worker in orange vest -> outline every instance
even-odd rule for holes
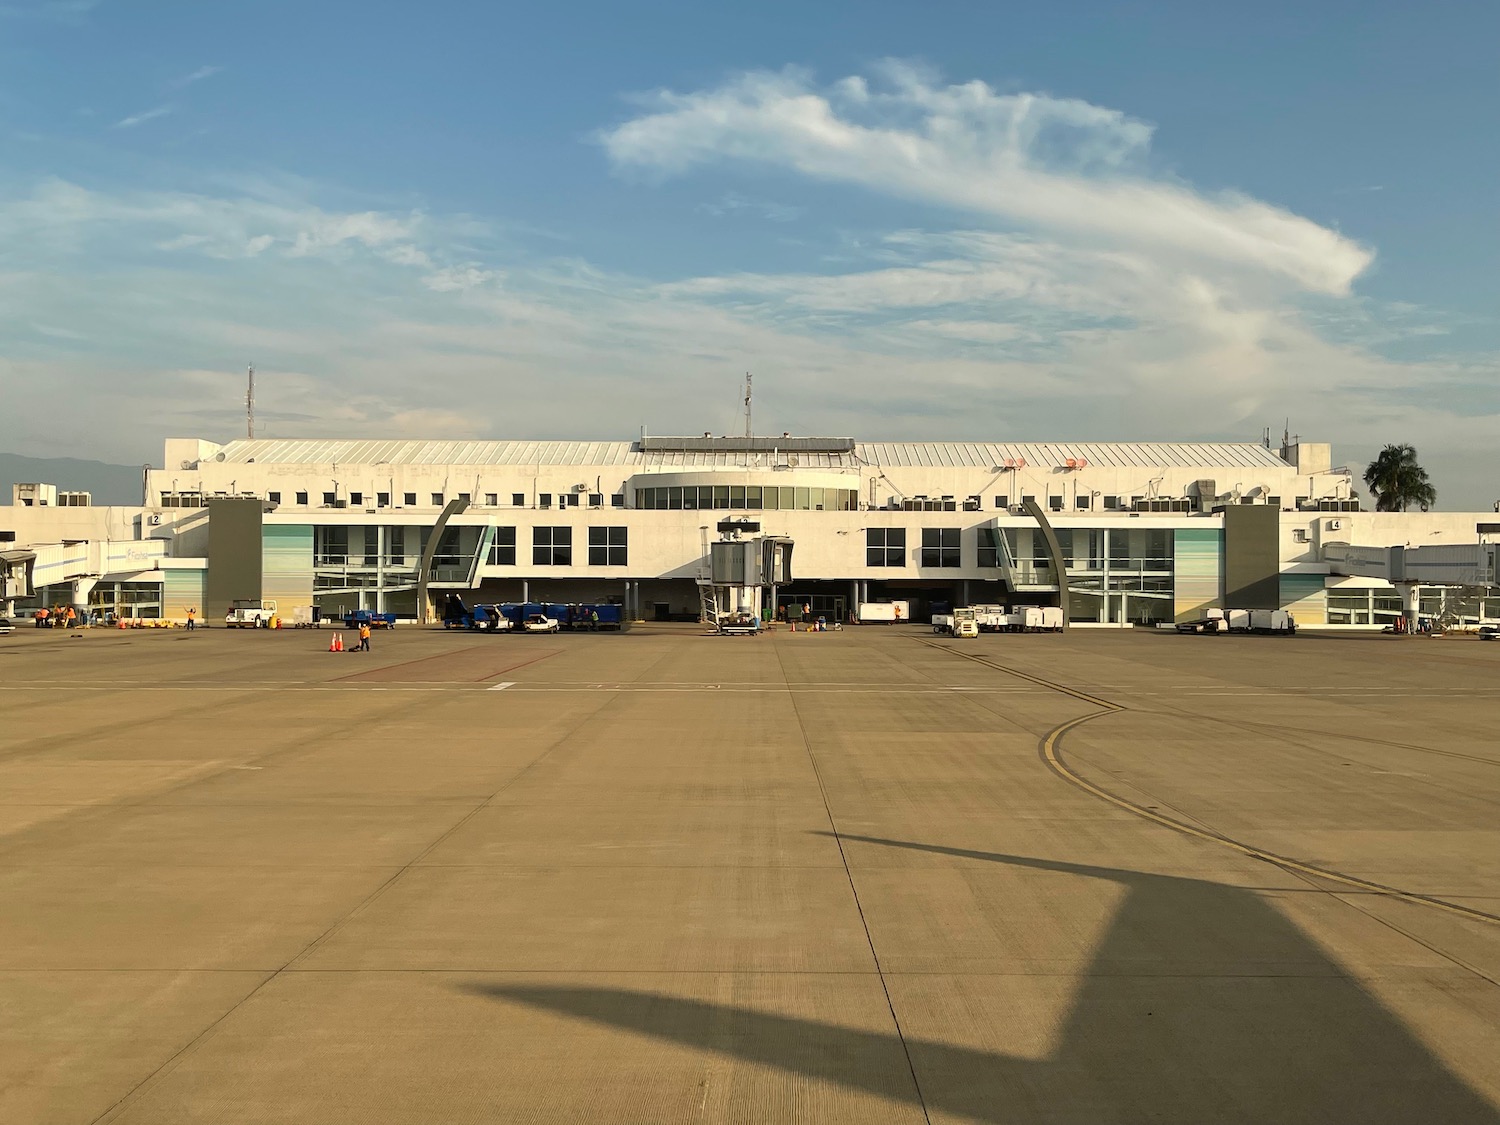
[[[367,652],[371,651],[370,641],[371,631],[370,627],[368,623],[362,623],[359,627],[359,651]]]

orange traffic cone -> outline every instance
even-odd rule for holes
[[[342,650],[341,636],[337,633],[333,633],[328,650],[331,653],[338,652]]]

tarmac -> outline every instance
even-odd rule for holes
[[[16,631],[0,652],[0,1123],[870,1122],[1500,1123],[1500,645],[1447,637],[1213,637],[1108,630],[951,640],[912,625],[723,639],[663,625],[614,635],[482,636],[408,627],[374,634],[372,653],[327,654],[329,632]]]

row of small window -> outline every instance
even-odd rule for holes
[[[532,566],[571,566],[573,561],[573,528],[565,526],[537,526],[532,529]],[[588,565],[598,567],[622,567],[628,565],[628,528],[622,526],[588,527]],[[516,527],[496,527],[487,558],[488,564],[494,566],[508,566],[517,565]]]
[[[322,505],[326,507],[350,506],[362,507],[367,503],[369,494],[352,490],[345,501],[341,501],[336,492],[322,492]],[[580,506],[580,493],[562,493],[555,494],[556,506],[560,508]],[[388,492],[374,493],[374,502],[377,508],[390,507],[392,494]],[[538,493],[537,506],[544,509],[553,507],[554,493]],[[500,507],[500,493],[483,493],[483,504],[487,507]],[[430,493],[430,507],[440,508],[446,505],[445,493]],[[588,507],[603,508],[603,493],[588,493]],[[405,492],[402,500],[406,507],[417,507],[419,493]],[[512,493],[511,507],[527,507],[525,493]],[[296,491],[294,495],[296,505],[305,506],[309,504],[309,491]],[[611,498],[611,507],[624,508],[624,494],[614,494]],[[282,503],[281,491],[269,491],[266,498],[272,503]],[[473,503],[472,493],[457,493],[457,499]],[[168,494],[162,493],[162,506],[178,506],[168,502]]]
[[[1174,513],[1188,513],[1197,509],[1192,500],[1180,497],[1156,498],[1116,495],[1101,495],[1102,511],[1136,511]],[[1046,505],[1051,512],[1063,512],[1066,507],[1066,497],[1062,495],[1048,495]],[[1075,510],[1093,510],[1093,494],[1081,494],[1074,497]],[[994,508],[1009,509],[1011,497],[1004,494],[994,495]],[[965,505],[966,510],[977,510],[979,497],[969,497]],[[1268,496],[1264,502],[1271,506],[1280,507],[1280,496]],[[1034,495],[1027,494],[1021,497],[1021,503],[1037,500]],[[1241,503],[1252,504],[1251,497],[1243,497]],[[953,510],[952,503],[945,510]],[[1306,498],[1299,498],[1299,504]]]
[[[755,485],[713,485],[699,486],[641,488],[636,490],[636,507],[647,509],[693,510],[698,509],[763,510],[828,510],[845,511],[858,510],[859,490],[815,487]]]
[[[1102,510],[1110,511],[1117,510],[1129,511],[1144,505],[1151,511],[1191,511],[1194,505],[1186,499],[1166,500],[1150,500],[1138,496],[1101,495]],[[1081,511],[1092,510],[1094,506],[1094,497],[1091,492],[1074,496],[1074,508]],[[1066,496],[1059,494],[1046,497],[1046,507],[1053,512],[1063,512],[1066,508]],[[995,509],[1009,509],[1011,502],[1011,496],[1000,494],[993,497]],[[1035,495],[1025,494],[1020,497],[1020,503],[1037,500]],[[979,497],[971,497],[976,502]]]

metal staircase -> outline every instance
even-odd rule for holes
[[[703,623],[713,625],[717,630],[720,625],[720,615],[717,600],[717,591],[710,579],[701,577],[697,580],[700,597],[700,618]]]
[[[717,592],[712,580],[712,566],[709,543],[708,531],[705,527],[700,533],[702,553],[700,559],[697,582],[700,598],[700,622],[714,626],[717,632],[720,628],[720,617]]]

